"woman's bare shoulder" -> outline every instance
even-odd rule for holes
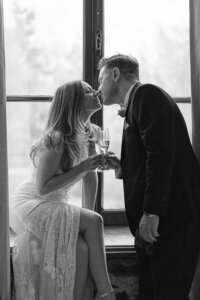
[[[46,135],[43,142],[45,148],[50,149],[48,150],[54,151],[58,153],[62,153],[63,152],[64,142],[63,136],[61,132],[59,131],[52,131],[51,133]]]

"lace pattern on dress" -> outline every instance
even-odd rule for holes
[[[13,262],[15,277],[16,293],[16,299],[25,300],[73,300],[73,292],[75,279],[76,265],[76,245],[79,231],[80,209],[63,202],[50,202],[48,201],[40,204],[28,214],[24,221],[26,225],[26,231],[17,236],[13,250]]]
[[[10,216],[13,229],[18,227],[19,233],[16,239],[12,254],[16,293],[16,300],[74,300],[73,296],[76,270],[76,246],[79,232],[80,212],[80,208],[68,204],[71,186],[66,186],[50,193],[44,196],[39,195],[36,190],[34,179],[32,177],[20,185],[11,199],[10,208]],[[91,276],[89,276],[87,282],[84,300],[92,300],[92,283]],[[84,148],[80,161],[84,159],[88,156],[88,150]]]

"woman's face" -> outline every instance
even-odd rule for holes
[[[94,113],[102,108],[102,106],[98,97],[98,92],[92,89],[92,87],[90,85],[83,81],[82,83],[84,90],[83,107],[86,112]]]

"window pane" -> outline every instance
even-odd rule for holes
[[[192,123],[191,108],[191,104],[189,103],[178,103],[178,105],[182,113],[186,123],[190,139],[192,142]]]
[[[139,0],[123,0],[123,14],[122,11],[122,1],[110,0],[105,0],[105,56],[110,56],[117,53],[130,54],[134,56],[139,60],[140,66],[140,78],[141,82],[150,82],[159,85],[174,97],[190,97],[190,92],[189,35],[189,7],[188,0]],[[124,208],[123,189],[121,180],[116,180],[113,171],[107,171],[103,173],[105,178],[104,199],[104,209],[113,209]],[[105,126],[110,128],[111,136],[111,141],[110,150],[115,152],[120,156],[121,147],[122,119],[117,114],[118,107],[106,107],[104,109],[104,122]],[[187,123],[189,132],[191,133],[191,123],[190,104],[179,104]]]
[[[119,53],[130,54],[134,56],[139,60],[140,66],[140,78],[142,82],[150,82],[159,85],[174,97],[188,97],[191,95],[190,88],[190,69],[189,46],[189,5],[188,0],[126,0],[122,1],[110,0],[105,0],[105,56],[108,56]],[[122,15],[122,2],[124,12]]]
[[[9,176],[9,191],[10,197],[20,182],[28,178],[30,174],[32,166],[33,168],[32,162],[29,156],[30,148],[33,143],[40,135],[45,125],[50,103],[41,103],[27,102],[23,103],[19,102],[15,103],[11,102],[7,102],[7,115],[8,137],[8,154]],[[76,205],[81,206],[82,201],[81,198],[81,184],[77,183],[73,188],[70,202]]]
[[[112,170],[108,171],[104,171],[104,188],[103,207],[106,209],[120,209],[124,207],[123,184],[122,180],[115,178],[115,172]],[[119,158],[121,154],[121,144],[123,125],[124,119],[117,115],[118,106],[105,106],[104,109],[104,122],[105,126],[109,128],[110,134],[110,143],[109,150],[117,154]]]
[[[75,79],[82,79],[82,60],[83,36],[82,32],[83,8],[82,0],[33,0],[4,0],[5,29],[6,70],[7,94],[12,95],[33,94],[52,95],[57,87],[64,82]]]

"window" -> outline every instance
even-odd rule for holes
[[[190,101],[190,69],[189,46],[189,7],[188,0],[139,0],[127,0],[123,1],[109,0],[104,0],[105,6],[104,12],[105,16],[105,42],[104,53],[106,57],[117,53],[130,54],[134,56],[139,60],[140,66],[140,81],[146,83],[148,82],[156,84],[164,89],[179,102],[186,101]],[[104,200],[103,207],[105,210],[114,209],[124,209],[123,189],[121,180],[116,183],[115,175],[110,172],[106,172],[104,183]],[[111,129],[111,142],[110,149],[119,154],[120,149],[122,126],[122,120],[117,115],[117,111],[118,107],[106,107],[104,109],[104,124]],[[187,123],[189,132],[191,133],[191,116],[189,103],[178,103]]]
[[[83,7],[82,0],[72,1],[74,0],[58,0],[55,7],[55,1],[51,0],[7,0],[4,2],[5,14],[5,35],[7,86],[7,94],[12,95],[51,95],[59,85],[69,80],[78,79],[82,79],[83,59],[83,35],[82,31],[83,13]]]
[[[189,133],[191,131],[190,96],[189,21],[189,13],[188,0],[123,0],[57,0],[56,5],[54,0],[4,0],[7,90],[8,100],[7,114],[8,126],[8,146],[10,190],[10,195],[21,180],[27,176],[30,163],[29,154],[29,149],[34,140],[38,137],[45,123],[47,113],[53,93],[60,84],[73,79],[84,79],[95,88],[98,88],[98,78],[97,65],[100,58],[118,53],[131,54],[139,59],[141,81],[154,83],[162,87],[174,97],[181,109],[188,125]],[[106,224],[126,224],[122,184],[121,180],[116,180],[113,171],[107,171],[99,175],[99,183],[97,209],[103,216]],[[105,107],[103,112],[97,112],[93,118],[93,122],[110,128],[111,138],[110,149],[120,156],[123,119],[117,116],[117,106]],[[74,189],[73,200],[77,205],[81,205],[80,182]]]
[[[52,96],[56,88],[61,84],[70,80],[83,78],[83,4],[82,0],[58,0],[55,7],[55,1],[49,0],[6,0],[4,3],[5,27],[6,78],[8,101],[7,109],[8,131],[8,149],[9,171],[9,193],[12,194],[19,182],[26,178],[30,172],[29,170],[31,163],[29,156],[29,151],[32,144],[39,136],[45,124],[51,97],[38,95],[48,95]],[[75,186],[73,198],[78,205],[81,205],[81,188],[77,183],[77,189]]]

